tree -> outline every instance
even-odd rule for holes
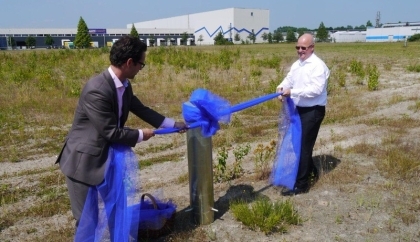
[[[364,25],[359,25],[361,26],[356,26],[355,25],[354,30],[358,29],[359,30],[366,29],[366,26]]]
[[[90,42],[92,41],[91,37],[89,33],[89,30],[85,22],[82,17],[80,17],[77,29],[77,33],[76,36],[74,40],[74,44],[76,48],[89,48],[90,46]]]
[[[299,28],[298,31],[298,38],[302,36],[304,34],[304,30],[301,28]]]
[[[370,20],[368,20],[366,24],[366,27],[373,27],[373,26]]]
[[[284,38],[281,30],[278,28],[279,29],[275,30],[274,29],[273,40],[278,43],[279,42],[284,41]]]
[[[297,39],[294,32],[291,29],[287,31],[286,41],[289,43],[297,42]]]
[[[130,36],[137,38],[139,38],[139,34],[136,29],[133,23],[132,25],[130,33]]]
[[[26,38],[25,43],[26,41],[26,46],[29,47],[35,47],[36,45],[36,39],[32,36],[30,36]]]
[[[254,44],[255,44],[256,38],[256,36],[253,30],[251,31],[253,32],[249,33],[248,37],[247,37],[250,41],[251,42]]]
[[[269,44],[273,43],[273,36],[271,32],[269,32],[267,37],[268,39],[268,43],[271,43]]]
[[[46,45],[49,46],[53,45],[54,44],[54,40],[50,35],[46,35],[45,42]]]
[[[201,46],[201,43],[203,40],[203,35],[199,35],[198,40],[197,38],[198,43],[199,41]]]
[[[296,32],[297,30],[297,28],[296,27],[288,26],[282,26],[284,27],[279,27],[277,30],[281,32],[288,32],[290,29],[292,32]]]
[[[181,41],[183,45],[187,45],[188,36],[187,32],[183,32],[185,33],[182,33],[181,37]]]
[[[224,38],[223,34],[220,30],[219,32],[214,39],[215,42],[213,43],[216,45],[228,45],[233,43],[231,42],[230,42]]]
[[[319,40],[317,41],[324,42],[328,40],[328,33],[325,27],[323,22],[321,22],[318,29],[316,34],[316,38]]]
[[[338,27],[334,28],[335,30],[340,31],[344,31],[347,29],[343,26]]]
[[[262,38],[264,42],[267,41],[268,37],[268,34],[265,32],[264,32],[261,37],[262,37]]]
[[[234,37],[234,41],[240,41],[240,36],[238,32],[237,32]]]
[[[408,39],[409,42],[420,41],[420,34],[415,34],[413,35],[409,38]]]

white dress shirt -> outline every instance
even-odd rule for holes
[[[330,73],[329,69],[323,61],[313,53],[310,57],[304,61],[298,60],[293,63],[290,70],[285,78],[277,88],[291,89],[291,97],[295,105],[301,107],[310,107],[318,105],[321,106],[326,106],[327,102],[327,83]]]

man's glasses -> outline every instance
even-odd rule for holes
[[[311,45],[307,47],[301,46],[295,46],[296,50],[303,49],[301,50],[305,50],[304,51],[313,46],[314,45]]]
[[[142,62],[138,61],[140,62],[136,62],[141,65],[141,68],[144,68],[146,64]]]

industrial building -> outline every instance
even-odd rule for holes
[[[238,34],[240,41],[245,41],[252,32],[256,38],[256,43],[262,42],[262,34],[269,31],[269,10],[261,9],[229,8],[220,10],[191,14],[175,17],[135,23],[134,25],[140,37],[148,46],[175,45],[193,45],[197,44],[210,45],[214,44],[214,38],[220,31],[225,38],[231,41],[235,41],[235,35]],[[10,44],[7,39],[12,37],[15,43],[15,47],[21,49],[26,48],[26,39],[31,36],[36,39],[36,48],[43,47],[47,47],[45,40],[48,35],[52,37],[55,46],[61,48],[73,42],[77,33],[77,28],[72,29],[0,29],[0,49],[10,48]],[[97,47],[110,46],[116,40],[122,36],[130,34],[133,23],[127,25],[125,29],[88,29],[92,39],[92,47]],[[182,40],[186,36],[187,34],[187,42],[182,44]]]
[[[179,16],[134,23],[134,25],[141,39],[149,46],[190,45],[213,45],[217,34],[222,33],[224,38],[235,43],[240,43],[250,41],[249,36],[254,34],[256,43],[260,43],[264,42],[262,37],[264,33],[269,33],[269,19],[270,11],[266,9],[229,8],[219,10],[190,14]],[[379,25],[380,18],[377,16],[377,28],[367,28],[366,31],[339,31],[330,33],[331,42],[384,42],[403,41],[415,34],[420,33],[420,22],[410,22],[386,24]],[[44,48],[48,46],[44,42],[49,35],[54,41],[54,47],[57,48],[69,47],[76,37],[77,29],[0,29],[0,49],[6,49],[11,48],[10,38],[13,38],[15,48],[23,49],[27,48],[26,41],[27,37],[34,37],[36,40],[36,48]],[[104,28],[96,29],[88,29],[92,39],[91,47],[99,47],[110,46],[122,36],[130,34],[133,23],[126,25],[126,28],[118,29],[108,29]],[[181,42],[186,39],[185,43]]]
[[[403,23],[391,23],[383,24],[379,27],[370,27],[365,30],[367,31],[338,31],[330,34],[331,41],[335,43],[348,42],[391,42],[404,41],[410,37],[415,34],[420,34],[420,22],[407,22]]]
[[[354,42],[365,42],[366,40],[366,31],[338,31],[330,34],[331,42],[335,43]]]
[[[54,47],[63,48],[66,43],[72,43],[76,37],[77,29],[73,29],[0,29],[0,49],[6,49],[10,46],[7,39],[12,37],[15,42],[15,48],[22,49],[26,48],[26,39],[31,36],[36,39],[36,48],[47,48],[45,41],[48,35],[54,40]],[[91,43],[92,47],[99,47],[110,46],[122,36],[131,34],[131,25],[130,28],[124,29],[89,29],[89,31],[92,41]],[[181,37],[182,34],[187,33],[189,38],[193,37],[193,29],[136,29],[139,34],[141,40],[146,41],[149,46],[157,43],[152,40],[161,39],[167,39],[170,37]],[[168,45],[172,43],[159,43],[159,45]]]
[[[248,36],[253,33],[256,38],[256,43],[264,42],[261,37],[264,32],[269,33],[269,10],[263,9],[230,8],[205,12],[185,15],[174,17],[134,23],[134,26],[139,29],[155,28],[156,29],[193,29],[194,35],[194,39],[190,39],[196,43],[196,44],[213,45],[215,36],[221,31],[224,37],[224,38],[235,43],[235,35],[238,34],[239,42],[249,40]],[[127,28],[132,26],[127,24]]]
[[[366,42],[391,42],[404,41],[410,37],[415,34],[420,34],[420,22],[407,22],[405,23],[398,23],[384,24],[379,28],[368,28],[366,32]]]

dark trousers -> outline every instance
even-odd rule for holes
[[[87,184],[71,178],[66,176],[66,182],[68,190],[70,201],[73,216],[76,220],[76,232],[80,221],[89,190],[91,186]],[[107,214],[109,230],[111,241],[114,241],[114,231],[113,231],[115,219],[115,214],[116,210],[115,207]],[[107,196],[107,187],[102,187],[102,190],[99,190],[99,192],[103,198]],[[91,208],[94,209],[96,208]]]
[[[83,211],[84,206],[87,196],[90,185],[87,184],[68,177],[66,177],[66,182],[68,190],[70,201],[73,216],[76,220],[76,229],[78,225]]]
[[[321,124],[325,115],[325,106],[315,106],[311,107],[297,107],[299,114],[301,122],[302,130],[302,134],[301,147],[299,168],[296,180],[295,187],[305,189],[309,187],[309,178],[311,173],[316,171],[312,157],[313,149]]]

